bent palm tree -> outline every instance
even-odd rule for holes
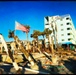
[[[47,27],[44,31],[44,33],[48,39],[49,44],[50,42],[49,35],[53,32],[48,28]]]
[[[30,62],[31,66],[30,67],[35,70],[38,70],[38,66],[37,65],[34,61],[31,56],[25,49],[23,45],[19,39],[18,36],[14,35],[14,31],[13,31],[9,32],[8,38],[9,37],[10,38],[14,38],[15,42],[18,46],[18,47],[23,54],[24,52],[24,55],[29,62]]]
[[[50,41],[49,35],[53,32],[48,28],[47,27],[44,31],[44,32],[46,36],[47,39],[48,37],[48,41],[53,55],[54,51],[53,50],[53,40],[51,36],[52,46],[51,48]]]

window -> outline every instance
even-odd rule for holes
[[[71,20],[71,18],[67,17],[66,20]]]
[[[45,17],[47,21],[49,21],[49,17],[47,16]]]
[[[66,25],[71,25],[71,23],[66,23]]]
[[[71,23],[66,23],[68,25]]]
[[[69,20],[71,18],[67,17],[66,20]]]
[[[61,18],[60,20],[62,21],[64,19]]]
[[[67,33],[67,35],[70,35],[72,33]]]
[[[60,25],[63,26],[63,24]]]
[[[64,34],[61,34],[61,36],[64,36]]]
[[[64,39],[61,40],[64,41]]]
[[[71,30],[71,28],[67,28],[67,30]]]
[[[48,23],[45,25],[50,25]]]
[[[70,38],[67,40],[70,41],[72,39]]]
[[[63,29],[60,30],[63,31]]]

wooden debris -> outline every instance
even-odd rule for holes
[[[55,55],[51,57],[53,65],[58,65],[58,57]]]
[[[4,69],[2,68],[0,68],[0,74],[3,74],[4,73]]]
[[[27,68],[25,68],[25,70],[36,73],[45,74],[51,74],[43,71],[34,70]]]

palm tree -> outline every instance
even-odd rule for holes
[[[34,30],[32,35],[31,33],[31,38],[32,36],[35,40],[34,43],[34,47],[36,44],[38,48],[38,36],[40,36],[41,32],[39,30],[35,30]]]
[[[56,38],[57,32],[56,34],[57,30],[57,27],[55,22],[54,21],[52,22],[51,25],[54,36],[55,48],[56,50],[57,48],[57,44],[56,46],[57,42],[57,36]],[[53,22],[55,23],[55,28],[54,30]],[[56,32],[55,33],[55,31],[56,31]]]
[[[54,50],[53,45],[55,40],[55,48],[56,50],[56,45],[57,39],[56,41],[57,37],[55,35],[56,35],[55,31],[56,29],[56,33],[57,31],[56,23],[54,22],[54,20],[51,24],[53,33],[54,34],[54,40],[53,42],[53,37],[51,37],[52,39],[52,51],[53,51],[52,58],[51,58],[53,63],[57,63],[58,58],[57,55],[56,56],[53,50],[53,48]],[[53,22],[55,23],[55,28],[54,30],[53,24]]]
[[[44,31],[39,34],[43,36],[43,40],[44,39],[45,33]]]
[[[41,34],[39,30],[34,30],[33,34],[35,39],[36,39],[37,43],[37,47],[38,45],[38,36],[40,36],[40,34]]]
[[[49,36],[52,32],[49,28],[46,28],[44,31],[44,33],[48,39],[49,44],[50,43]]]
[[[50,47],[52,51],[52,55],[54,53],[53,48],[53,40],[51,36],[52,46],[50,44],[50,40],[49,35],[53,32],[48,28],[47,27],[44,31],[44,33],[48,39],[49,47]]]
[[[30,67],[35,70],[38,70],[38,66],[37,65],[34,61],[31,56],[25,49],[23,45],[17,36],[14,35],[14,31],[9,31],[9,33],[8,37],[10,38],[14,38],[15,42],[18,46],[18,47],[22,53],[24,53],[25,56],[28,61],[30,62],[31,66]],[[16,67],[15,64],[14,67]]]
[[[42,45],[42,49],[45,50],[45,37],[44,39],[45,35],[45,32],[44,31],[39,34],[43,36]]]

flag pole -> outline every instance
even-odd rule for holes
[[[28,36],[28,32],[26,32],[26,36],[27,42],[27,47],[29,50],[29,46],[28,43],[29,45]]]
[[[15,36],[16,34],[16,29],[15,31]]]
[[[15,22],[15,36],[16,34],[16,20]]]

